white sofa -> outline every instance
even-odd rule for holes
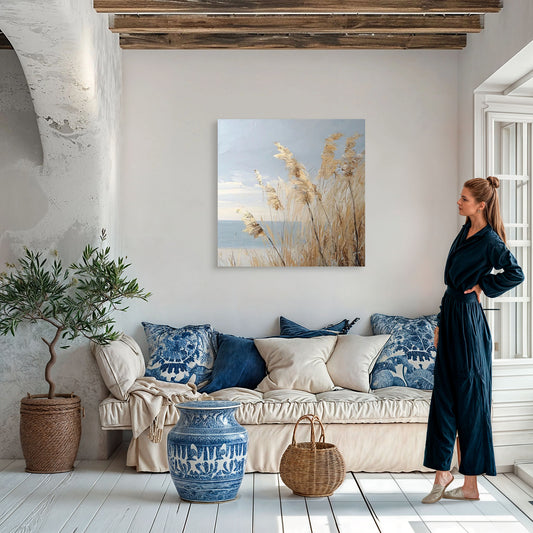
[[[133,436],[128,450],[127,464],[140,471],[161,472],[168,471],[166,452],[166,440],[168,433],[178,420],[178,410],[174,407],[175,403],[194,400],[228,400],[241,402],[236,414],[237,421],[246,428],[249,436],[249,445],[246,468],[248,472],[278,472],[280,458],[291,441],[294,426],[299,417],[305,414],[316,414],[325,426],[326,441],[336,444],[341,452],[349,471],[384,472],[424,471],[423,462],[425,439],[431,392],[407,387],[388,387],[369,392],[358,392],[341,387],[316,394],[290,389],[272,390],[265,392],[241,388],[227,388],[208,394],[197,393],[195,385],[163,382],[144,377],[144,361],[139,346],[126,335],[109,347],[92,347],[105,382],[112,394],[101,402],[99,409],[102,430],[132,430]],[[297,441],[309,441],[309,426],[303,423],[298,430]]]
[[[369,393],[362,393],[344,389],[321,393],[316,395],[292,390],[278,390],[265,393],[239,388],[222,389],[207,396],[192,391],[184,399],[202,399],[229,400],[241,402],[241,406],[236,412],[236,420],[247,429],[249,437],[247,472],[278,472],[281,455],[291,441],[294,425],[300,416],[308,413],[317,414],[325,426],[326,440],[337,445],[343,456],[349,471],[383,472],[399,472],[424,471],[423,462],[426,428],[431,392],[403,387],[390,387]],[[168,471],[166,452],[166,436],[178,419],[178,410],[172,407],[166,417],[161,443],[154,443],[149,437],[149,427],[130,442],[126,463],[140,471],[161,472]],[[119,430],[132,428],[130,400],[120,400],[111,396],[100,403],[100,417],[102,430]],[[298,430],[297,441],[309,440],[309,426],[301,424]]]

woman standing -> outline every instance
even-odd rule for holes
[[[491,359],[492,345],[490,332],[480,301],[482,291],[489,297],[497,297],[521,283],[525,277],[515,258],[506,246],[506,236],[501,218],[498,195],[499,180],[495,177],[471,179],[465,182],[458,204],[460,214],[468,218],[451,247],[445,269],[445,281],[447,288],[442,300],[435,336],[437,351],[434,375],[434,385],[428,422],[424,466],[437,470],[432,491],[423,499],[422,503],[435,503],[442,498],[474,500],[479,499],[477,476],[483,474],[496,475],[491,426]],[[464,475],[464,486],[444,492],[454,478],[450,471],[456,433],[458,437],[459,472]],[[492,275],[493,268],[502,272]]]

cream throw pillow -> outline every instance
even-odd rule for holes
[[[332,355],[327,364],[327,369],[335,386],[362,392],[370,392],[370,374],[379,355],[384,346],[390,337],[389,335],[361,336],[357,335],[343,335],[339,337]]]
[[[91,350],[96,360],[104,382],[110,391],[117,399],[124,400],[128,399],[128,391],[138,377],[142,377],[145,372],[145,363],[142,351],[134,339],[123,333],[120,338],[105,345],[100,345],[95,343],[91,343]]]
[[[332,353],[338,336],[323,336],[311,338],[277,338],[255,339],[254,342],[261,356],[265,361],[267,369],[267,375],[259,384],[255,390],[262,392],[280,389],[294,389],[314,393],[318,393],[333,389],[334,384],[327,371],[326,364]]]

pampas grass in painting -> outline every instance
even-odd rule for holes
[[[255,239],[261,240],[261,246],[221,251],[219,234],[219,266],[283,267],[296,266],[365,266],[365,165],[364,150],[357,151],[356,146],[362,134],[358,133],[349,136],[333,131],[323,141],[319,167],[314,172],[308,169],[303,162],[297,159],[290,147],[273,140],[276,152],[273,157],[284,163],[285,176],[267,182],[260,168],[253,169],[256,185],[262,191],[263,207],[258,208],[237,207],[235,211],[242,224],[241,230]]]

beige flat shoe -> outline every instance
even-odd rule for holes
[[[420,501],[424,504],[430,504],[438,502],[443,496],[447,487],[454,481],[453,475],[451,479],[447,484],[448,485],[443,486],[437,483],[434,483],[433,487],[430,493]]]
[[[480,498],[469,498],[464,495],[462,486],[448,491],[447,491],[443,494],[443,498],[447,499],[456,500],[460,500],[479,501]]]

